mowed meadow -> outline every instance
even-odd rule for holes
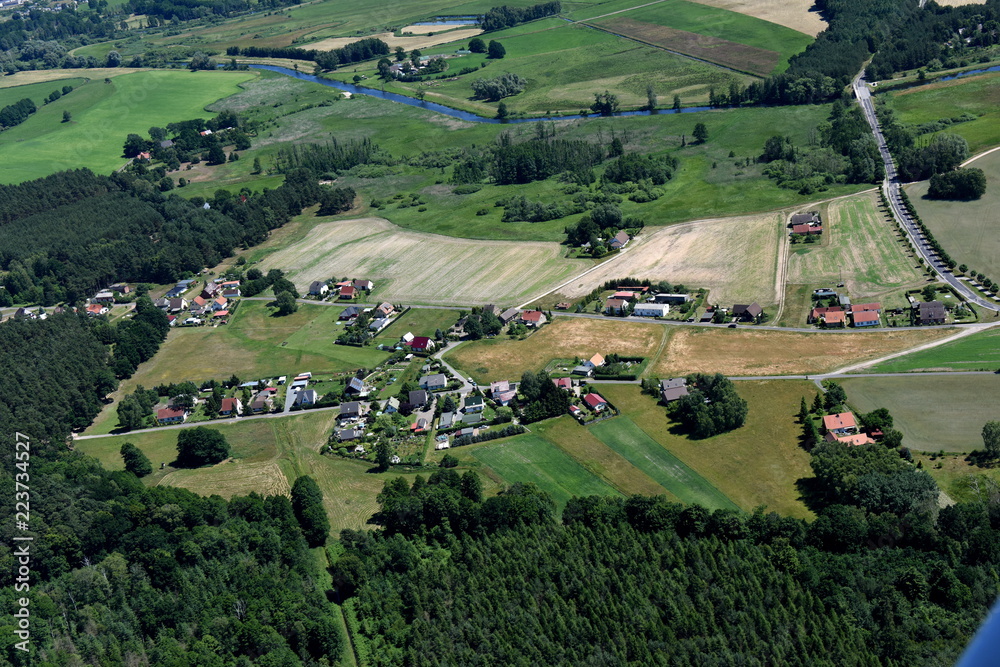
[[[886,212],[880,209],[877,193],[868,193],[830,202],[823,213],[823,235],[820,243],[791,245],[789,254],[786,281],[793,285],[820,285],[829,286],[844,283],[848,293],[855,302],[882,295],[891,290],[899,291],[909,287],[920,286],[926,282],[926,277],[896,224]]]
[[[559,244],[536,242],[477,241],[405,231],[379,217],[318,223],[300,240],[267,256],[262,263],[262,269],[279,268],[286,271],[302,292],[313,281],[345,276],[370,279],[377,283],[379,298],[395,303],[461,305],[493,303],[515,305],[547,291],[572,275],[594,266],[590,261],[564,259],[565,250]]]
[[[42,107],[23,123],[0,134],[0,183],[13,183],[48,175],[60,170],[87,167],[98,173],[109,173],[127,162],[122,156],[122,147],[129,132],[145,136],[150,127],[193,118],[211,118],[214,114],[205,110],[206,105],[239,91],[238,84],[258,76],[253,72],[192,72],[185,70],[154,70],[123,73],[109,79],[95,78],[56,101]],[[79,81],[80,70],[63,70],[67,82]],[[63,123],[63,111],[70,111],[72,118],[71,122]],[[52,79],[51,88],[62,87],[62,79]],[[4,89],[3,96],[18,95],[15,89]],[[38,90],[36,82],[31,92]]]
[[[778,302],[778,287],[776,282],[781,244],[785,242],[782,214],[771,214],[701,221],[671,226],[660,230],[649,230],[628,246],[624,252],[603,264],[583,280],[566,285],[559,292],[571,298],[582,297],[604,281],[626,277],[645,278],[682,284],[689,289],[705,288],[709,290],[708,302],[729,306],[736,302],[757,302],[766,308]]]
[[[990,279],[1000,279],[1000,236],[997,232],[997,211],[1000,206],[1000,151],[994,151],[972,161],[967,167],[982,169],[988,182],[986,192],[979,200],[965,201],[932,200],[925,197],[930,186],[928,181],[911,184],[906,190],[913,205],[924,222],[945,250],[959,263],[968,265],[973,271],[985,273]]]

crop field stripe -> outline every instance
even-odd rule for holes
[[[737,505],[718,489],[643,431],[627,417],[619,417],[590,427],[591,432],[602,441],[683,501],[690,504],[699,504],[710,509],[723,508],[738,509]]]
[[[532,482],[551,495],[561,509],[572,496],[605,495],[621,495],[618,491],[591,473],[553,444],[536,435],[528,434],[500,443],[476,449],[472,455],[492,469],[509,483]]]

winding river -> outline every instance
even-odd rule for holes
[[[319,77],[279,66],[265,65],[250,65],[250,68],[271,71],[333,88],[353,94],[364,95],[425,109],[468,122],[497,124],[504,123],[510,124],[554,120],[561,120],[585,118],[600,118],[598,114],[584,116],[579,114],[571,115],[547,116],[526,118],[521,117],[502,120],[482,116],[433,102],[423,101],[404,95]],[[619,112],[614,116],[641,116],[709,111],[711,107],[686,107],[678,111],[668,110]]]

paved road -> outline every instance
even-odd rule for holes
[[[436,359],[455,377],[462,381],[462,385],[458,391],[462,397],[472,393],[475,387],[466,376],[461,373],[454,368],[443,359],[443,354],[447,351],[461,344],[460,342],[449,342],[432,355],[432,358]]]
[[[994,311],[1000,311],[1000,306],[985,300],[963,281],[959,280],[927,243],[925,238],[904,205],[901,196],[901,183],[892,157],[880,127],[875,111],[870,91],[864,79],[864,70],[853,80],[853,88],[864,115],[872,131],[885,166],[885,179],[883,183],[883,189],[895,219],[904,228],[917,251],[937,275],[941,279],[952,286],[969,301],[983,308]]]

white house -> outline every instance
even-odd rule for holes
[[[671,307],[667,304],[644,303],[642,304],[637,304],[633,310],[633,315],[643,317],[665,317],[668,313]]]

